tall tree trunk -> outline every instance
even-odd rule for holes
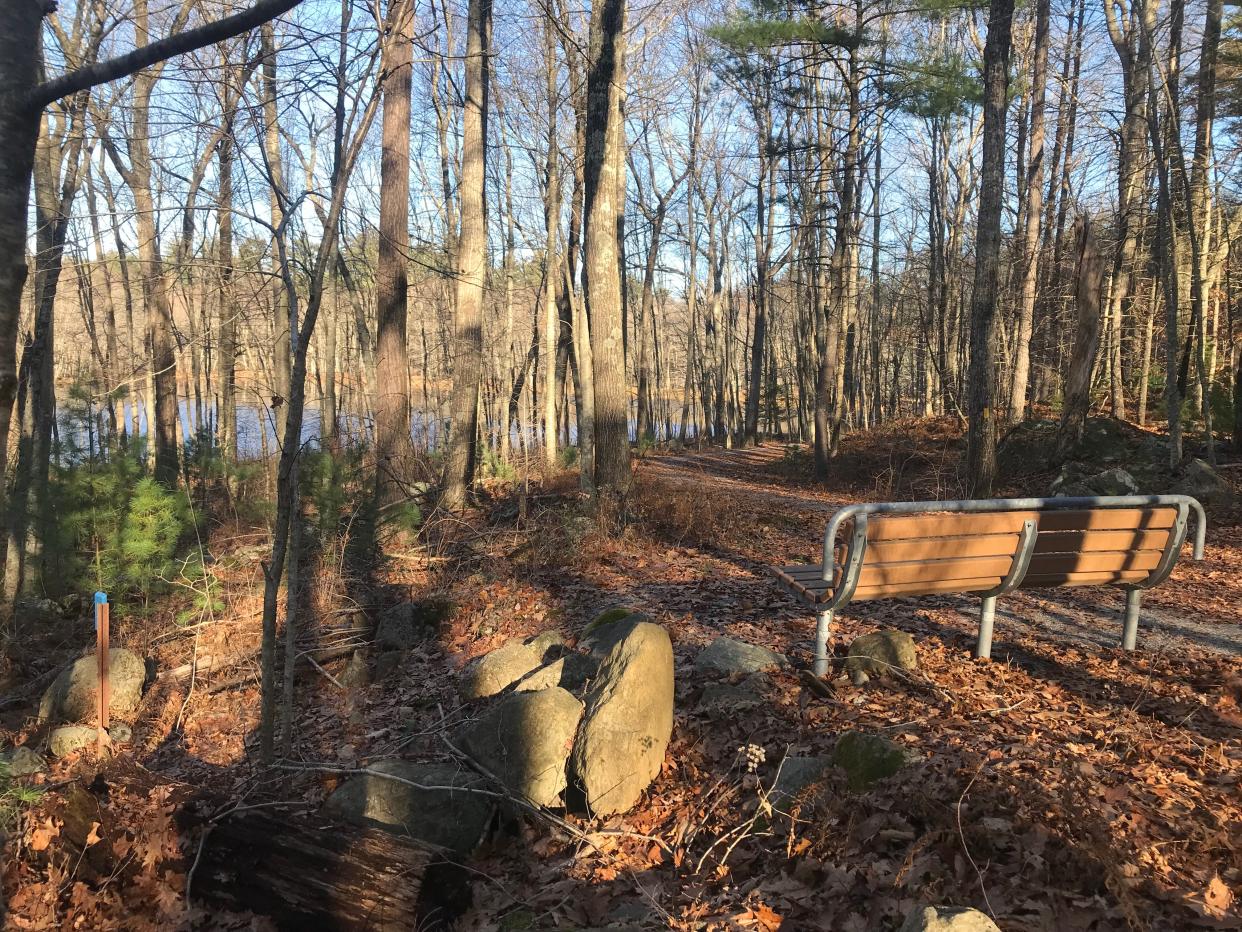
[[[1037,0],[1030,109],[1029,152],[1026,169],[1025,208],[1025,224],[1021,239],[1021,292],[1019,297],[1018,320],[1007,420],[1012,423],[1021,420],[1025,411],[1030,373],[1031,342],[1033,333],[1038,277],[1038,257],[1042,211],[1042,195],[1045,134],[1045,101],[1049,45],[1050,0]]]
[[[451,430],[446,456],[442,504],[448,509],[461,509],[474,474],[482,355],[482,312],[486,267],[486,221],[484,205],[492,7],[491,0],[470,0],[468,15],[460,191],[460,233],[457,244],[456,309],[454,332],[453,394],[451,404]]]
[[[382,507],[403,499],[403,487],[408,478],[408,457],[412,451],[410,390],[407,337],[407,310],[409,233],[410,112],[411,105],[414,14],[411,0],[389,0],[384,56],[381,177],[378,267],[376,274],[377,327],[375,425],[377,500]]]
[[[625,371],[619,221],[623,207],[619,182],[623,172],[625,143],[621,104],[625,80],[625,46],[626,0],[602,0],[592,8],[589,33],[589,62],[585,129],[584,220],[584,277],[594,382],[595,487],[597,494],[624,497],[630,482],[627,393]]]
[[[262,57],[261,80],[265,168],[269,184],[269,221],[273,230],[282,230],[284,225],[285,182],[280,141],[278,94],[277,52],[273,27],[266,23],[260,30],[260,52]],[[270,403],[278,448],[284,445],[286,419],[280,409],[289,397],[291,362],[290,327],[290,309],[286,291],[275,275],[272,284],[272,334],[271,353],[273,372]],[[273,463],[273,469],[278,468],[278,463]]]
[[[992,354],[995,338],[1005,161],[1005,131],[1010,53],[1014,0],[991,0],[984,56],[984,99],[983,155],[980,182],[976,240],[975,277],[971,305],[967,456],[967,483],[971,495],[984,498],[991,496],[996,477],[997,418],[995,408],[995,378]]]

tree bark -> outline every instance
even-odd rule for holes
[[[1005,160],[1005,131],[1010,53],[1014,0],[991,0],[984,56],[984,110],[983,149],[976,240],[975,277],[971,305],[967,456],[967,482],[970,495],[982,498],[991,496],[996,477],[997,418],[995,408],[995,376],[992,357],[995,338]]]
[[[377,333],[377,397],[375,401],[375,440],[377,501],[382,507],[400,501],[409,470],[408,457],[412,451],[410,390],[407,336],[407,312],[409,233],[410,122],[414,17],[411,0],[389,0],[384,56],[381,176],[378,268],[376,275]]]
[[[624,128],[620,103],[625,82],[625,46],[626,0],[602,0],[592,8],[589,33],[589,64],[586,108],[584,197],[585,203],[584,274],[594,386],[595,491],[600,496],[625,497],[631,480],[629,456],[628,405],[625,371],[619,225],[623,207],[618,182],[624,166]]]
[[[450,510],[462,509],[475,469],[482,354],[482,311],[486,269],[485,182],[492,9],[492,0],[470,0],[468,15],[460,190],[460,232],[457,243],[456,313],[454,327],[453,393],[451,403],[451,428],[446,455],[442,505]]]

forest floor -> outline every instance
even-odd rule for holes
[[[636,461],[635,519],[621,535],[594,531],[571,475],[492,493],[467,523],[432,516],[418,544],[388,548],[380,589],[360,595],[341,578],[318,594],[320,644],[353,643],[363,614],[408,597],[447,596],[457,608],[438,633],[373,685],[343,690],[330,680],[346,660],[301,672],[292,771],[263,772],[254,765],[258,696],[252,662],[186,684],[160,681],[147,693],[126,758],[159,781],[109,780],[120,840],[110,868],[55,856],[69,786],[99,785],[90,759],[59,762],[47,777],[48,793],[9,841],[5,886],[13,928],[250,928],[250,919],[186,907],[185,890],[198,839],[175,822],[177,802],[200,789],[250,805],[280,803],[291,813],[317,806],[348,769],[393,756],[424,760],[450,756],[445,738],[463,717],[455,676],[465,663],[509,640],[557,626],[572,638],[601,609],[620,604],[646,612],[669,629],[677,662],[677,714],[663,770],[641,804],[627,814],[593,822],[567,815],[577,834],[532,819],[470,861],[474,903],[453,927],[484,930],[624,928],[886,930],[918,903],[969,905],[993,915],[1003,930],[1242,929],[1242,511],[1210,514],[1205,561],[1182,560],[1169,582],[1147,594],[1138,652],[1118,650],[1123,594],[1104,588],[1021,593],[1002,600],[991,662],[971,660],[978,599],[943,596],[852,604],[838,618],[833,647],[842,653],[854,636],[884,627],[910,631],[919,646],[919,670],[857,687],[830,678],[830,698],[805,690],[794,671],[772,675],[763,703],[748,709],[699,708],[705,682],[692,667],[696,652],[720,634],[769,647],[805,666],[810,658],[814,617],[773,583],[765,567],[815,556],[827,515],[844,502],[957,496],[961,438],[952,424],[924,421],[847,439],[827,485],[811,482],[807,451],[770,443],[756,450],[656,454]],[[192,629],[118,624],[120,639],[168,669],[192,657],[247,655],[257,643],[260,537],[222,527],[211,542],[229,607]],[[866,793],[852,793],[833,775],[789,818],[763,819],[761,804],[786,755],[824,754],[851,728],[886,735],[921,758]],[[750,773],[743,748],[762,747],[765,761]],[[29,737],[34,729],[12,717],[10,738]]]

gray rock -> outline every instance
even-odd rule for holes
[[[753,674],[744,681],[736,685],[724,682],[715,682],[707,684],[703,689],[696,707],[700,712],[736,712],[756,708],[764,703],[764,692],[771,681],[764,673]]]
[[[777,813],[788,815],[797,807],[796,802],[800,794],[809,786],[821,780],[833,765],[833,759],[828,756],[812,756],[808,757],[786,757],[781,763],[777,777],[768,796],[768,802]]]
[[[712,675],[745,675],[773,670],[786,666],[788,661],[785,656],[762,647],[726,637],[718,637],[700,652],[694,663],[695,671]]]
[[[4,767],[9,777],[21,777],[47,771],[47,767],[41,756],[26,746],[22,746],[0,752],[0,767]]]
[[[461,693],[465,699],[478,699],[497,694],[542,666],[542,653],[534,646],[517,641],[511,641],[478,659],[464,671],[461,683]]]
[[[1119,467],[1115,467],[1074,481],[1069,478],[1071,474],[1064,471],[1053,486],[1052,490],[1056,496],[1073,497],[1118,496],[1137,494],[1140,490],[1139,484],[1129,472]]]
[[[673,728],[674,666],[670,638],[663,627],[649,622],[639,622],[612,648],[587,692],[585,716],[571,757],[571,773],[588,811],[597,815],[607,815],[628,810],[659,773]]]
[[[911,670],[917,668],[917,653],[914,640],[906,631],[884,630],[863,635],[854,639],[850,646],[845,668],[857,684],[857,674],[885,675],[897,670]]]
[[[845,771],[849,788],[854,791],[863,791],[880,780],[890,777],[915,758],[901,746],[882,737],[861,732],[851,731],[841,735],[835,747],[832,758],[834,764]]]
[[[110,740],[115,744],[130,744],[133,740],[133,732],[131,727],[123,723],[114,723],[109,727],[108,732]]]
[[[39,722],[74,722],[96,716],[98,701],[98,660],[93,654],[81,658],[61,673],[43,695],[39,710]],[[146,671],[143,659],[133,652],[122,648],[112,648],[109,652],[110,714],[123,716],[135,711],[140,703]]]
[[[325,801],[325,811],[335,817],[358,824],[371,825],[399,835],[406,835],[465,856],[471,854],[485,837],[496,810],[495,798],[470,790],[486,788],[483,778],[455,764],[417,763],[396,759],[369,764],[368,769],[420,784],[421,788],[373,774],[356,775],[345,782]]]
[[[338,678],[341,685],[349,689],[364,688],[370,684],[370,673],[368,665],[367,650],[359,649],[353,652],[345,669]]]
[[[1172,493],[1188,495],[1197,499],[1201,504],[1217,506],[1226,506],[1233,503],[1235,496],[1232,486],[1210,465],[1202,459],[1196,458],[1183,468],[1182,473],[1171,489]]]
[[[54,729],[50,734],[48,740],[49,751],[54,757],[61,758],[77,752],[95,744],[98,737],[98,729],[92,726],[82,725],[66,725]]]
[[[457,737],[460,747],[483,768],[497,778],[512,792],[540,806],[549,806],[556,802],[567,785],[566,766],[584,705],[566,690],[554,686],[537,692],[516,692],[502,698],[484,716],[461,731]]]
[[[436,635],[442,623],[452,615],[453,603],[437,599],[425,599],[402,603],[388,608],[380,615],[376,635],[376,644],[382,649],[408,650]]]
[[[559,658],[534,671],[517,683],[513,689],[518,692],[534,691],[555,687],[559,687],[576,693],[584,687],[588,680],[594,677],[599,667],[599,661],[592,656],[570,651]]]
[[[999,927],[984,913],[968,908],[927,906],[929,907],[917,907],[908,914],[900,932],[1000,932]]]

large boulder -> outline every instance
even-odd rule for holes
[[[96,717],[98,701],[98,659],[92,654],[81,658],[58,676],[42,697],[39,710],[39,722],[73,722]],[[124,648],[111,648],[109,652],[109,682],[110,688],[109,709],[111,715],[125,716],[135,711],[139,705],[146,676],[145,664],[140,656]]]
[[[580,691],[598,671],[600,661],[593,656],[573,651],[569,651],[557,659],[534,671],[518,682],[514,687],[514,691],[536,691],[554,687],[560,687],[575,693]]]
[[[455,764],[410,762],[401,760],[389,760],[370,764],[368,770],[400,778],[395,780],[375,773],[360,774],[347,780],[325,802],[325,811],[337,818],[358,824],[371,825],[399,835],[406,835],[464,856],[473,852],[486,835],[496,811],[495,797],[473,790],[486,790],[484,778]]]
[[[479,699],[498,694],[543,665],[543,652],[538,646],[514,640],[507,643],[478,659],[464,671],[461,683],[461,693],[465,699]]]
[[[1227,506],[1232,504],[1235,496],[1232,486],[1210,465],[1202,459],[1196,458],[1184,467],[1180,476],[1171,488],[1172,493],[1187,495],[1197,499],[1201,504],[1217,506]]]
[[[571,773],[585,809],[596,815],[607,815],[628,810],[659,773],[672,730],[674,706],[674,661],[670,639],[664,628],[651,622],[640,622],[629,628],[627,635],[613,646],[586,694],[586,713],[571,758]]]
[[[1000,932],[999,928],[987,915],[974,909],[955,907],[917,907],[908,914],[900,932]]]
[[[554,686],[541,691],[513,693],[503,698],[478,720],[469,725],[458,734],[459,746],[479,765],[502,782],[513,793],[541,806],[549,806],[556,802],[567,785],[566,766],[584,705],[565,689]]]
[[[47,767],[41,756],[25,745],[0,752],[0,769],[10,777],[23,777],[47,771]]]
[[[613,608],[602,612],[586,626],[580,645],[586,648],[592,657],[601,662],[607,657],[615,646],[629,636],[636,626],[643,623],[654,623],[649,615],[639,612],[631,612],[627,609]]]
[[[762,647],[726,637],[718,637],[700,652],[694,663],[696,671],[712,675],[747,675],[774,670],[786,666],[788,662],[786,656]]]
[[[850,646],[846,663],[846,671],[855,678],[859,674],[884,675],[897,670],[911,670],[917,668],[917,653],[914,640],[908,632],[894,630],[884,630],[863,635],[854,639]]]
[[[833,763],[845,771],[849,789],[862,792],[878,781],[892,776],[912,760],[912,756],[901,746],[883,737],[856,731],[851,731],[840,735],[833,753]]]

